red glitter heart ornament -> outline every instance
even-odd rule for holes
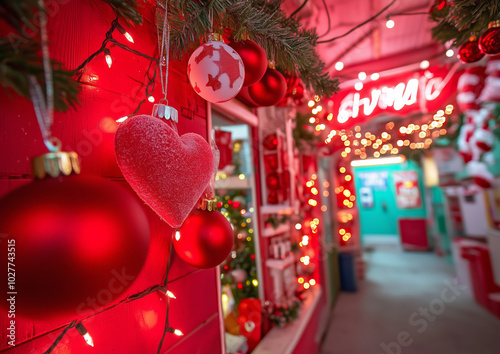
[[[193,208],[204,191],[213,176],[214,160],[210,145],[198,134],[188,133],[181,136],[167,123],[158,118],[147,115],[139,115],[128,119],[120,125],[116,132],[115,141],[115,153],[118,164],[126,180],[145,203],[149,205],[157,214],[173,228],[179,228]]]

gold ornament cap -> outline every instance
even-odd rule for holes
[[[493,28],[495,28],[500,27],[500,20],[494,20],[496,21],[491,21],[488,26],[488,29]]]
[[[469,42],[473,42],[478,41],[478,37],[475,35],[471,35],[469,38]]]
[[[275,69],[276,69],[276,65],[274,60],[269,60],[268,63],[268,68]]]
[[[208,33],[210,34],[206,34],[204,38],[204,42],[213,41],[217,41],[224,42],[224,40],[221,34],[217,33]]]
[[[76,152],[52,152],[31,158],[32,171],[35,179],[44,179],[47,175],[53,178],[60,176],[61,174],[67,176],[73,173],[76,174],[80,174],[81,170],[78,155]]]
[[[213,211],[217,210],[217,199],[213,198],[203,198],[199,201],[198,205],[198,209],[210,211]]]

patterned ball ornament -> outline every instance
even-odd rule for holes
[[[207,269],[217,266],[225,260],[232,249],[234,240],[233,230],[231,225],[227,219],[216,209],[216,199],[203,199],[199,209],[193,210],[184,222],[173,242],[176,252],[184,262],[197,268]]]
[[[208,101],[216,103],[226,102],[235,97],[241,89],[245,78],[245,70],[243,62],[238,53],[231,47],[218,40],[220,36],[214,35],[210,35],[208,41],[196,49],[191,56],[188,63],[188,75],[191,85],[197,94]]]
[[[479,47],[477,37],[474,36],[469,38],[469,40],[460,46],[458,54],[458,58],[465,63],[472,63],[478,61],[484,57],[484,53],[482,53]]]
[[[287,84],[285,79],[283,75],[278,71],[271,67],[269,67],[264,75],[261,80],[257,83],[249,87],[249,95],[255,102],[261,106],[270,106],[274,105],[278,103],[282,100],[286,93],[287,89]]]
[[[479,40],[479,48],[483,53],[491,55],[500,53],[500,21],[494,21],[489,24],[488,29],[481,36]]]

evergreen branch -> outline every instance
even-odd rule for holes
[[[464,0],[460,1],[456,1],[440,10],[434,9],[430,14],[430,19],[438,23],[432,30],[432,34],[433,38],[444,44],[452,39],[455,46],[460,45],[468,40],[471,35],[479,35],[487,28],[489,23],[500,18],[500,2],[497,0]]]
[[[100,0],[106,3],[114,10],[116,14],[124,19],[129,23],[138,24],[142,24],[143,18],[140,12],[141,5],[138,3],[143,2],[145,4],[146,0]]]
[[[29,75],[34,75],[39,83],[44,83],[44,72],[42,63],[37,54],[40,50],[36,44],[22,45],[17,51],[13,51],[12,47],[7,39],[0,39],[0,83],[5,89],[13,91],[30,100],[29,83],[28,79]],[[70,107],[74,107],[78,101],[77,97],[80,88],[79,83],[73,80],[73,71],[63,70],[60,63],[52,60],[53,73],[55,108],[58,111],[66,111]],[[46,85],[40,85],[44,88]]]
[[[317,36],[314,30],[303,30],[297,20],[290,18],[279,8],[281,1],[277,0],[268,1],[256,0],[249,1],[241,0],[210,0],[205,2],[197,1],[188,1],[169,8],[169,21],[172,29],[171,34],[171,41],[174,58],[180,59],[187,52],[193,44],[197,45],[202,37],[209,32],[210,27],[209,12],[213,13],[214,30],[222,33],[225,28],[231,28],[234,40],[240,40],[247,36],[261,45],[266,52],[269,59],[274,60],[279,68],[291,72],[299,72],[301,78],[309,89],[314,90],[318,95],[330,96],[338,90],[338,80],[330,78],[328,73],[324,72],[324,65],[315,51]],[[157,16],[161,29],[161,16]]]

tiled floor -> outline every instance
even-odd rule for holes
[[[321,354],[500,354],[500,320],[475,303],[466,289],[453,287],[454,275],[452,267],[442,259],[431,253],[413,253],[385,250],[365,254],[366,266],[366,279],[360,282],[360,290],[356,293],[342,293],[336,303],[331,321],[322,348]]]

